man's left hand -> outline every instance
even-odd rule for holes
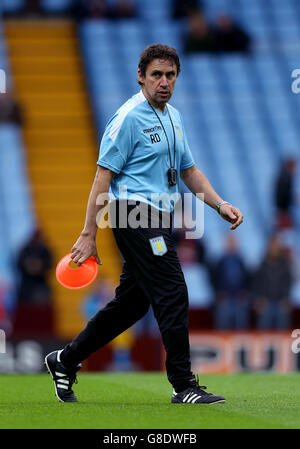
[[[223,204],[220,208],[220,214],[222,218],[231,223],[232,223],[232,226],[230,226],[230,229],[233,230],[237,228],[243,221],[243,216],[240,210],[237,208],[229,204]]]

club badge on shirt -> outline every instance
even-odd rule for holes
[[[180,128],[178,125],[175,125],[175,127],[179,136],[181,140],[183,139]]]
[[[163,236],[159,236],[151,239],[149,239],[152,250],[154,255],[159,256],[163,256],[167,251],[167,247],[164,240]]]

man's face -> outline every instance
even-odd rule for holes
[[[142,76],[140,70],[138,70],[138,79],[143,85],[142,89],[148,100],[155,106],[163,109],[165,105],[171,97],[174,90],[175,84],[177,77],[177,66],[173,61],[160,59],[155,59],[147,66],[145,76]]]

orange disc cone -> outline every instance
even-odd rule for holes
[[[79,267],[73,268],[69,265],[72,261],[71,256],[71,252],[61,259],[56,268],[56,277],[59,283],[65,287],[71,289],[79,289],[87,286],[91,284],[95,279],[97,275],[98,271],[98,265],[95,258],[91,257],[88,259],[81,265]]]

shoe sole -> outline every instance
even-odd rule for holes
[[[225,400],[218,400],[220,401],[211,402],[213,403],[208,403],[208,405],[211,405],[219,403],[224,403],[227,401]]]
[[[47,368],[48,373],[50,374],[54,382],[55,387],[55,391],[56,397],[57,397],[59,401],[64,403],[67,401],[63,401],[58,395],[55,381],[53,376],[52,373],[51,369],[50,369],[48,364],[47,362],[47,358],[52,354],[56,353],[58,351],[54,351],[50,353],[45,357],[44,362]]]
[[[219,403],[224,403],[226,402],[225,398],[224,400],[220,400],[208,403],[191,403],[175,402],[171,401],[172,404],[176,404],[193,405],[213,405]]]

